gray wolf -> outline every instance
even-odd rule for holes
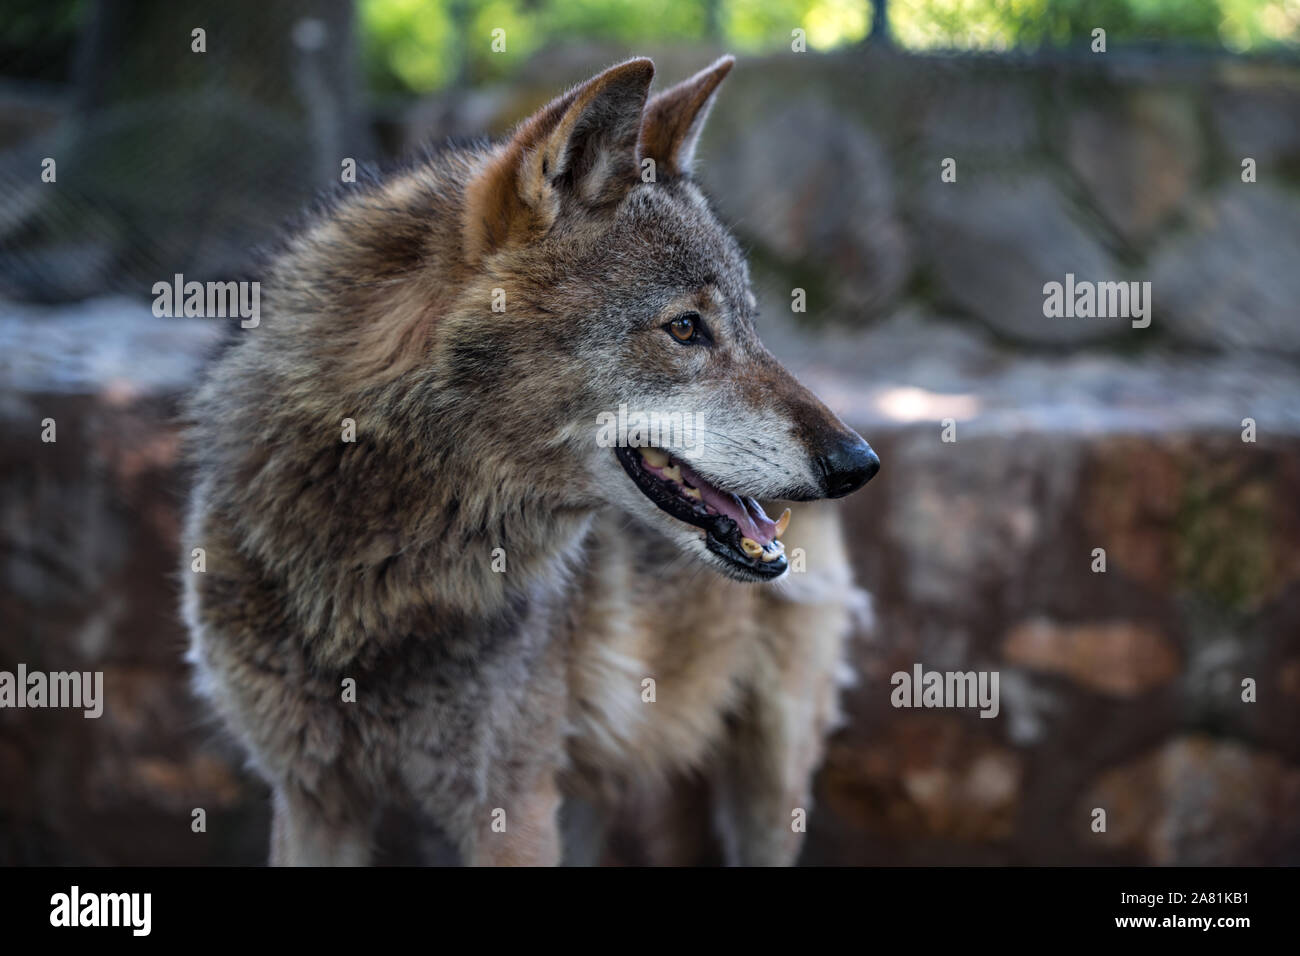
[[[836,671],[850,624],[852,582],[836,516],[821,500],[857,490],[880,466],[870,447],[789,374],[757,340],[747,264],[690,175],[698,134],[732,58],[650,98],[653,63],[638,58],[610,68],[543,107],[503,143],[448,149],[399,174],[353,189],[292,236],[262,279],[262,319],[213,365],[187,407],[193,487],[184,534],[184,604],[196,684],[273,790],[272,863],[359,864],[369,860],[376,808],[401,803],[430,817],[468,864],[535,864],[578,859],[561,838],[561,804],[587,808],[588,838],[624,807],[653,800],[689,776],[708,779],[723,847],[734,864],[787,864],[795,859],[823,738],[836,717]],[[600,417],[620,408],[704,415],[691,452],[595,441]],[[794,515],[769,516],[762,501],[794,502]],[[204,571],[190,569],[195,548],[203,548]]]

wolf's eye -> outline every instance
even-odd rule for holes
[[[667,328],[670,334],[678,341],[684,343],[689,343],[696,340],[699,334],[700,320],[698,313],[688,312],[678,316],[668,323]]]

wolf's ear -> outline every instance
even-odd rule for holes
[[[734,56],[725,56],[689,79],[653,97],[647,106],[641,134],[641,155],[654,159],[657,173],[672,176],[689,174],[697,141],[714,99],[717,88],[734,66]]]
[[[555,100],[527,120],[467,186],[464,231],[466,257],[474,262],[496,249],[539,235],[555,222],[563,203],[572,201],[587,206],[600,206],[618,199],[638,181],[637,145],[645,102],[654,71],[652,60],[640,57],[612,67]]]

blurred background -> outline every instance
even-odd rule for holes
[[[180,475],[174,410],[224,328],[214,320],[154,318],[150,290],[157,280],[257,278],[250,254],[339,176],[344,159],[386,163],[445,138],[497,135],[570,84],[631,53],[654,56],[661,85],[686,77],[724,51],[740,55],[700,147],[699,176],[752,255],[767,345],[875,445],[885,464],[879,478],[845,505],[860,580],[873,594],[875,620],[852,643],[859,677],[819,778],[804,861],[813,864],[1300,864],[1300,0],[256,0],[5,0],[0,23],[0,669],[103,670],[107,703],[99,721],[61,710],[0,710],[0,863],[263,863],[267,844],[267,795],[189,696],[175,596]],[[889,674],[918,662],[937,670],[998,670],[1002,713],[891,708]],[[1115,319],[1045,319],[1043,283],[1076,278],[1151,282],[1151,327]],[[673,863],[716,860],[703,815],[689,806],[658,824]],[[389,822],[390,863],[416,859],[408,821]],[[632,837],[614,842],[608,862],[651,862]],[[41,443],[42,419],[56,419],[58,443]],[[207,833],[191,832],[191,810],[206,809]],[[1107,809],[1107,831],[1093,832],[1094,807]],[[805,290],[806,312],[791,311],[793,289]]]

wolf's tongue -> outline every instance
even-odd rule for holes
[[[777,538],[776,523],[769,518],[755,499],[751,498],[744,499],[716,488],[684,464],[681,464],[681,472],[686,481],[701,492],[703,502],[714,510],[729,517],[737,523],[742,536],[750,538],[765,546]]]

